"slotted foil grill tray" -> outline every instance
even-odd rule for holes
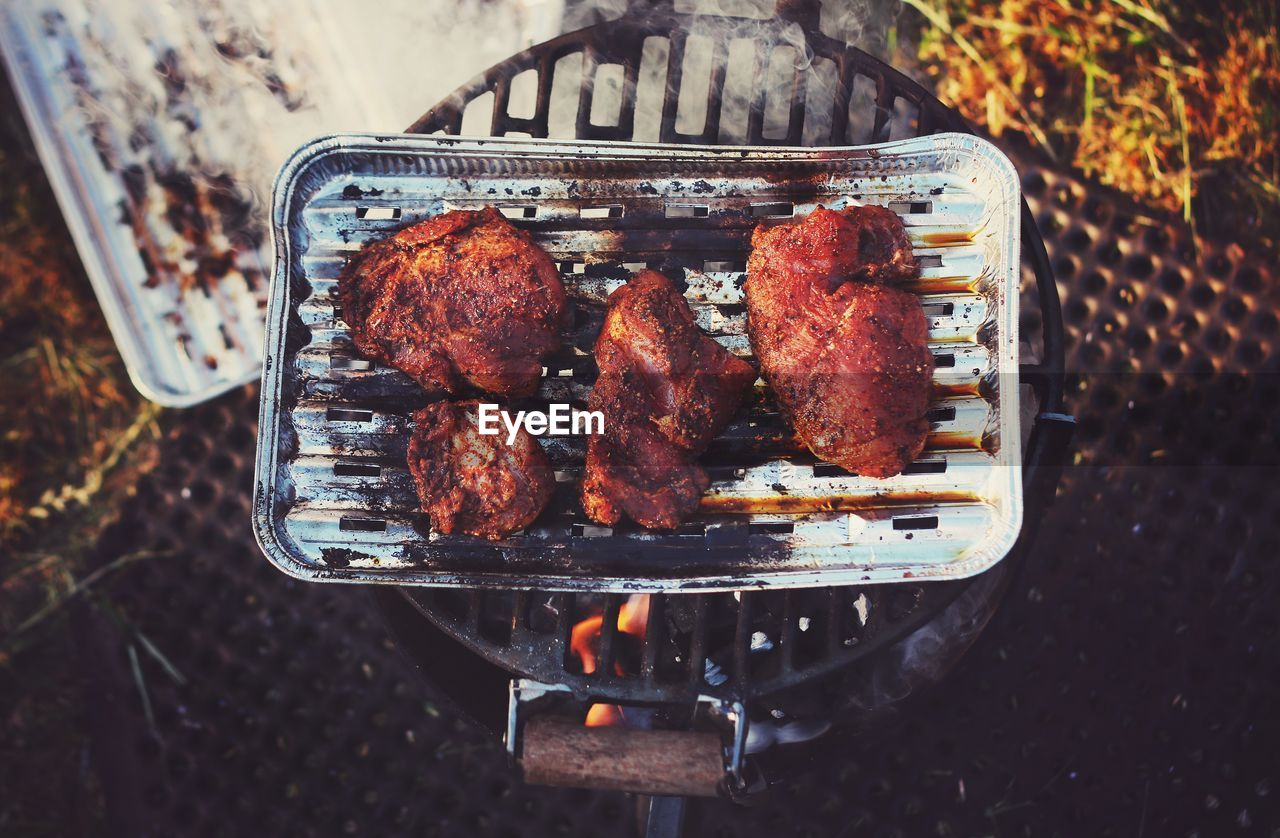
[[[584,590],[730,589],[757,586],[803,586],[961,578],[987,569],[1005,556],[1021,529],[1022,505],[1018,389],[1019,186],[1014,166],[992,145],[969,135],[943,134],[874,146],[825,149],[705,147],[406,136],[339,135],[319,139],[299,150],[280,172],[274,192],[275,271],[270,290],[254,505],[254,529],[267,557],[290,575],[309,580]],[[697,515],[674,533],[651,533],[632,525],[603,529],[586,519],[576,501],[586,438],[542,437],[557,474],[557,494],[533,526],[500,542],[434,533],[418,504],[405,461],[410,412],[427,400],[406,375],[358,357],[336,295],[336,279],[347,258],[364,244],[442,211],[493,205],[534,237],[558,263],[574,310],[560,352],[548,361],[538,399],[583,405],[595,370],[590,353],[609,292],[646,264],[687,284],[687,297],[702,328],[736,354],[750,356],[741,288],[753,227],[852,203],[884,204],[903,216],[923,269],[918,283],[937,367],[926,452],[903,474],[883,480],[854,476],[816,459],[795,440],[762,383],[703,459],[714,481]]]

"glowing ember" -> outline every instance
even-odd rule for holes
[[[570,640],[570,650],[580,659],[584,673],[591,674],[597,670],[599,663],[598,649],[603,620],[602,614],[583,619],[573,627]],[[649,610],[649,594],[633,594],[619,609],[617,624],[618,631],[643,639],[646,635]],[[620,725],[624,723],[624,713],[620,706],[609,704],[593,704],[588,711],[585,723],[588,727]],[[618,676],[625,674],[620,662],[615,661],[614,668]]]

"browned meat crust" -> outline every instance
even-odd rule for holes
[[[408,448],[408,465],[415,482],[422,509],[428,513],[434,530],[448,534],[458,531],[496,541],[530,525],[545,506],[554,490],[554,475],[544,451],[522,427],[513,445],[507,446],[505,430],[497,435],[480,435],[477,424],[477,402],[436,402],[413,413],[415,427]]]
[[[879,207],[851,208],[838,212],[819,207],[802,222],[755,230],[745,289],[750,339],[761,368],[799,436],[816,455],[856,473],[882,478],[899,473],[922,451],[929,427],[926,418],[934,363],[927,346],[928,326],[917,296],[881,283],[919,276],[905,229],[896,214]]]
[[[339,287],[345,319],[351,326],[355,345],[364,356],[402,369],[432,395],[456,394],[470,387],[503,395],[529,395],[538,387],[543,358],[558,347],[566,295],[554,263],[526,232],[515,228],[492,206],[476,212],[451,211],[407,228],[391,237],[365,246],[340,274]]]
[[[625,514],[648,529],[673,529],[696,508],[709,483],[708,475],[695,460],[731,418],[756,375],[753,369],[700,331],[683,296],[668,278],[654,271],[642,271],[610,296],[607,315],[594,351],[600,374],[587,402],[590,409],[604,413],[604,434],[590,437],[581,497],[587,514],[597,522],[614,526]]]

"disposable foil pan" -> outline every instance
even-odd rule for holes
[[[332,124],[332,113],[365,125],[362,99],[336,69],[338,60],[305,14],[290,14],[284,4],[255,4],[242,0],[210,0],[196,4],[116,0],[0,0],[0,50],[38,153],[131,378],[145,397],[174,408],[198,403],[259,378],[269,261],[265,197],[280,161],[302,141]]]
[[[282,168],[273,194],[275,265],[269,300],[254,508],[254,530],[268,558],[290,575],[309,580],[584,590],[730,589],[960,578],[988,569],[1006,554],[1020,531],[1022,516],[1018,395],[1019,190],[1015,169],[991,144],[969,135],[943,134],[875,146],[826,149],[703,147],[412,136],[329,136],[305,146]],[[682,282],[700,326],[737,355],[750,356],[741,290],[752,229],[813,211],[815,206],[884,204],[902,215],[923,268],[916,289],[925,307],[936,368],[929,441],[921,458],[900,475],[883,480],[854,476],[816,459],[795,440],[763,385],[703,458],[714,481],[697,515],[674,533],[652,533],[631,525],[603,529],[586,519],[576,501],[586,439],[542,437],[559,481],[555,498],[533,526],[500,542],[433,532],[419,507],[405,463],[410,413],[427,399],[403,373],[364,361],[354,350],[336,292],[336,280],[347,258],[365,243],[440,212],[493,205],[534,237],[558,263],[574,310],[560,353],[547,361],[539,398],[582,405],[590,388],[591,351],[607,295],[646,264]]]

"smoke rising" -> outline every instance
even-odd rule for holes
[[[656,32],[669,31],[668,13],[693,14],[685,50],[678,67],[670,66],[670,39],[659,35],[645,38],[637,80],[634,141],[657,141],[660,137],[661,103],[664,96],[675,103],[675,131],[682,136],[709,136],[710,141],[726,144],[746,143],[751,106],[763,88],[763,138],[768,142],[819,145],[829,142],[839,77],[835,63],[815,55],[799,25],[775,18],[775,0],[675,0],[673,5],[615,0],[569,0],[564,9],[563,30],[569,31],[625,16],[630,23],[651,24]],[[550,109],[550,137],[572,137],[580,95],[592,96],[592,124],[616,126],[622,79],[619,66],[605,63],[584,78],[582,56],[570,53],[557,62]],[[819,28],[823,34],[886,59],[890,36],[903,6],[898,0],[828,0],[820,5]],[[868,142],[875,111],[875,87],[870,79],[857,77],[854,84],[846,143]],[[725,65],[720,109],[708,113],[708,94],[718,60]],[[803,94],[807,103],[799,136],[788,135],[792,100]],[[476,117],[468,127],[476,130],[488,119],[488,102],[478,105]]]

